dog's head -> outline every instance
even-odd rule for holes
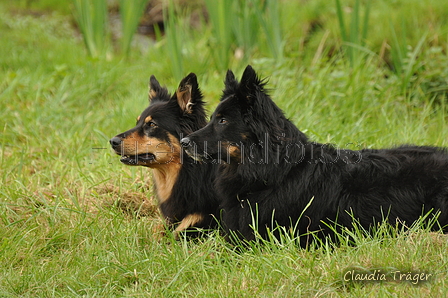
[[[192,157],[199,160],[206,159],[213,159],[219,162],[232,163],[242,163],[248,160],[257,163],[268,162],[267,157],[263,152],[271,149],[276,143],[281,142],[282,132],[282,123],[281,119],[285,119],[282,112],[271,99],[264,88],[265,82],[259,78],[251,66],[247,66],[239,83],[235,78],[233,72],[228,70],[225,81],[225,88],[220,102],[207,125],[203,128],[193,133],[180,141],[186,149],[187,153]]]
[[[191,73],[181,81],[178,88],[171,97],[166,88],[161,86],[154,76],[151,76],[149,86],[149,100],[150,104],[137,118],[137,122],[135,127],[110,139],[111,146],[116,153],[122,156],[121,162],[127,165],[137,165],[151,167],[157,167],[165,164],[174,163],[182,163],[182,150],[179,141],[181,137],[190,133],[204,126],[206,121],[201,92],[198,86],[196,75]]]

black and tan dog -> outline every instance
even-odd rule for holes
[[[216,166],[212,164],[201,164],[185,154],[180,145],[180,139],[206,125],[206,116],[201,92],[198,86],[196,75],[191,73],[182,80],[176,92],[171,96],[165,88],[161,86],[154,76],[150,77],[149,100],[150,104],[137,119],[137,123],[135,127],[112,138],[110,143],[115,152],[121,156],[121,162],[126,165],[147,167],[152,168],[156,191],[161,212],[169,224],[178,224],[175,230],[176,234],[191,227],[200,228],[208,228],[214,226],[218,203],[213,187]]]
[[[444,228],[447,232],[448,218],[448,154],[446,149],[434,147],[404,146],[390,149],[369,149],[353,151],[311,141],[287,119],[265,90],[265,83],[258,78],[254,70],[248,65],[239,83],[230,70],[227,74],[223,96],[208,125],[181,140],[181,144],[187,148],[189,154],[199,160],[213,160],[221,162],[216,181],[222,212],[222,224],[229,231],[233,231],[245,239],[254,239],[254,227],[265,238],[269,229],[275,229],[280,226],[299,235],[314,233],[320,237],[333,236],[334,229],[338,230],[352,227],[353,219],[357,220],[361,226],[367,230],[385,219],[393,225],[410,226],[423,215],[438,216],[439,225],[434,225],[434,229]],[[301,245],[306,247],[309,237],[300,237]]]

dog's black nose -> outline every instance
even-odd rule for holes
[[[180,140],[181,145],[184,147],[188,147],[190,144],[190,139],[187,137],[183,138]]]
[[[111,141],[109,141],[112,147],[116,147],[121,145],[122,141],[121,138],[117,137],[113,137],[113,138],[109,140]]]

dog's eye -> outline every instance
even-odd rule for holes
[[[224,118],[220,118],[218,122],[220,124],[226,124],[227,122],[228,121]]]
[[[151,128],[155,128],[157,125],[153,122],[148,122],[146,125]]]

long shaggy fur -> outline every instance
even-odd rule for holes
[[[389,149],[353,151],[311,141],[288,120],[266,92],[264,82],[258,78],[253,68],[248,65],[239,83],[230,70],[227,74],[222,99],[212,116],[209,124],[181,141],[190,155],[197,159],[207,159],[211,162],[219,162],[220,166],[216,181],[222,212],[222,222],[227,232],[233,231],[241,237],[248,240],[254,239],[254,223],[262,237],[267,237],[267,230],[280,226],[295,230],[298,236],[313,232],[319,237],[334,236],[334,230],[327,226],[351,228],[354,218],[364,229],[369,229],[377,223],[385,220],[394,225],[409,226],[423,215],[435,215],[439,213],[438,220],[445,232],[448,221],[448,154],[444,148],[413,146],[405,146]],[[308,237],[301,237],[302,247],[308,244]]]

